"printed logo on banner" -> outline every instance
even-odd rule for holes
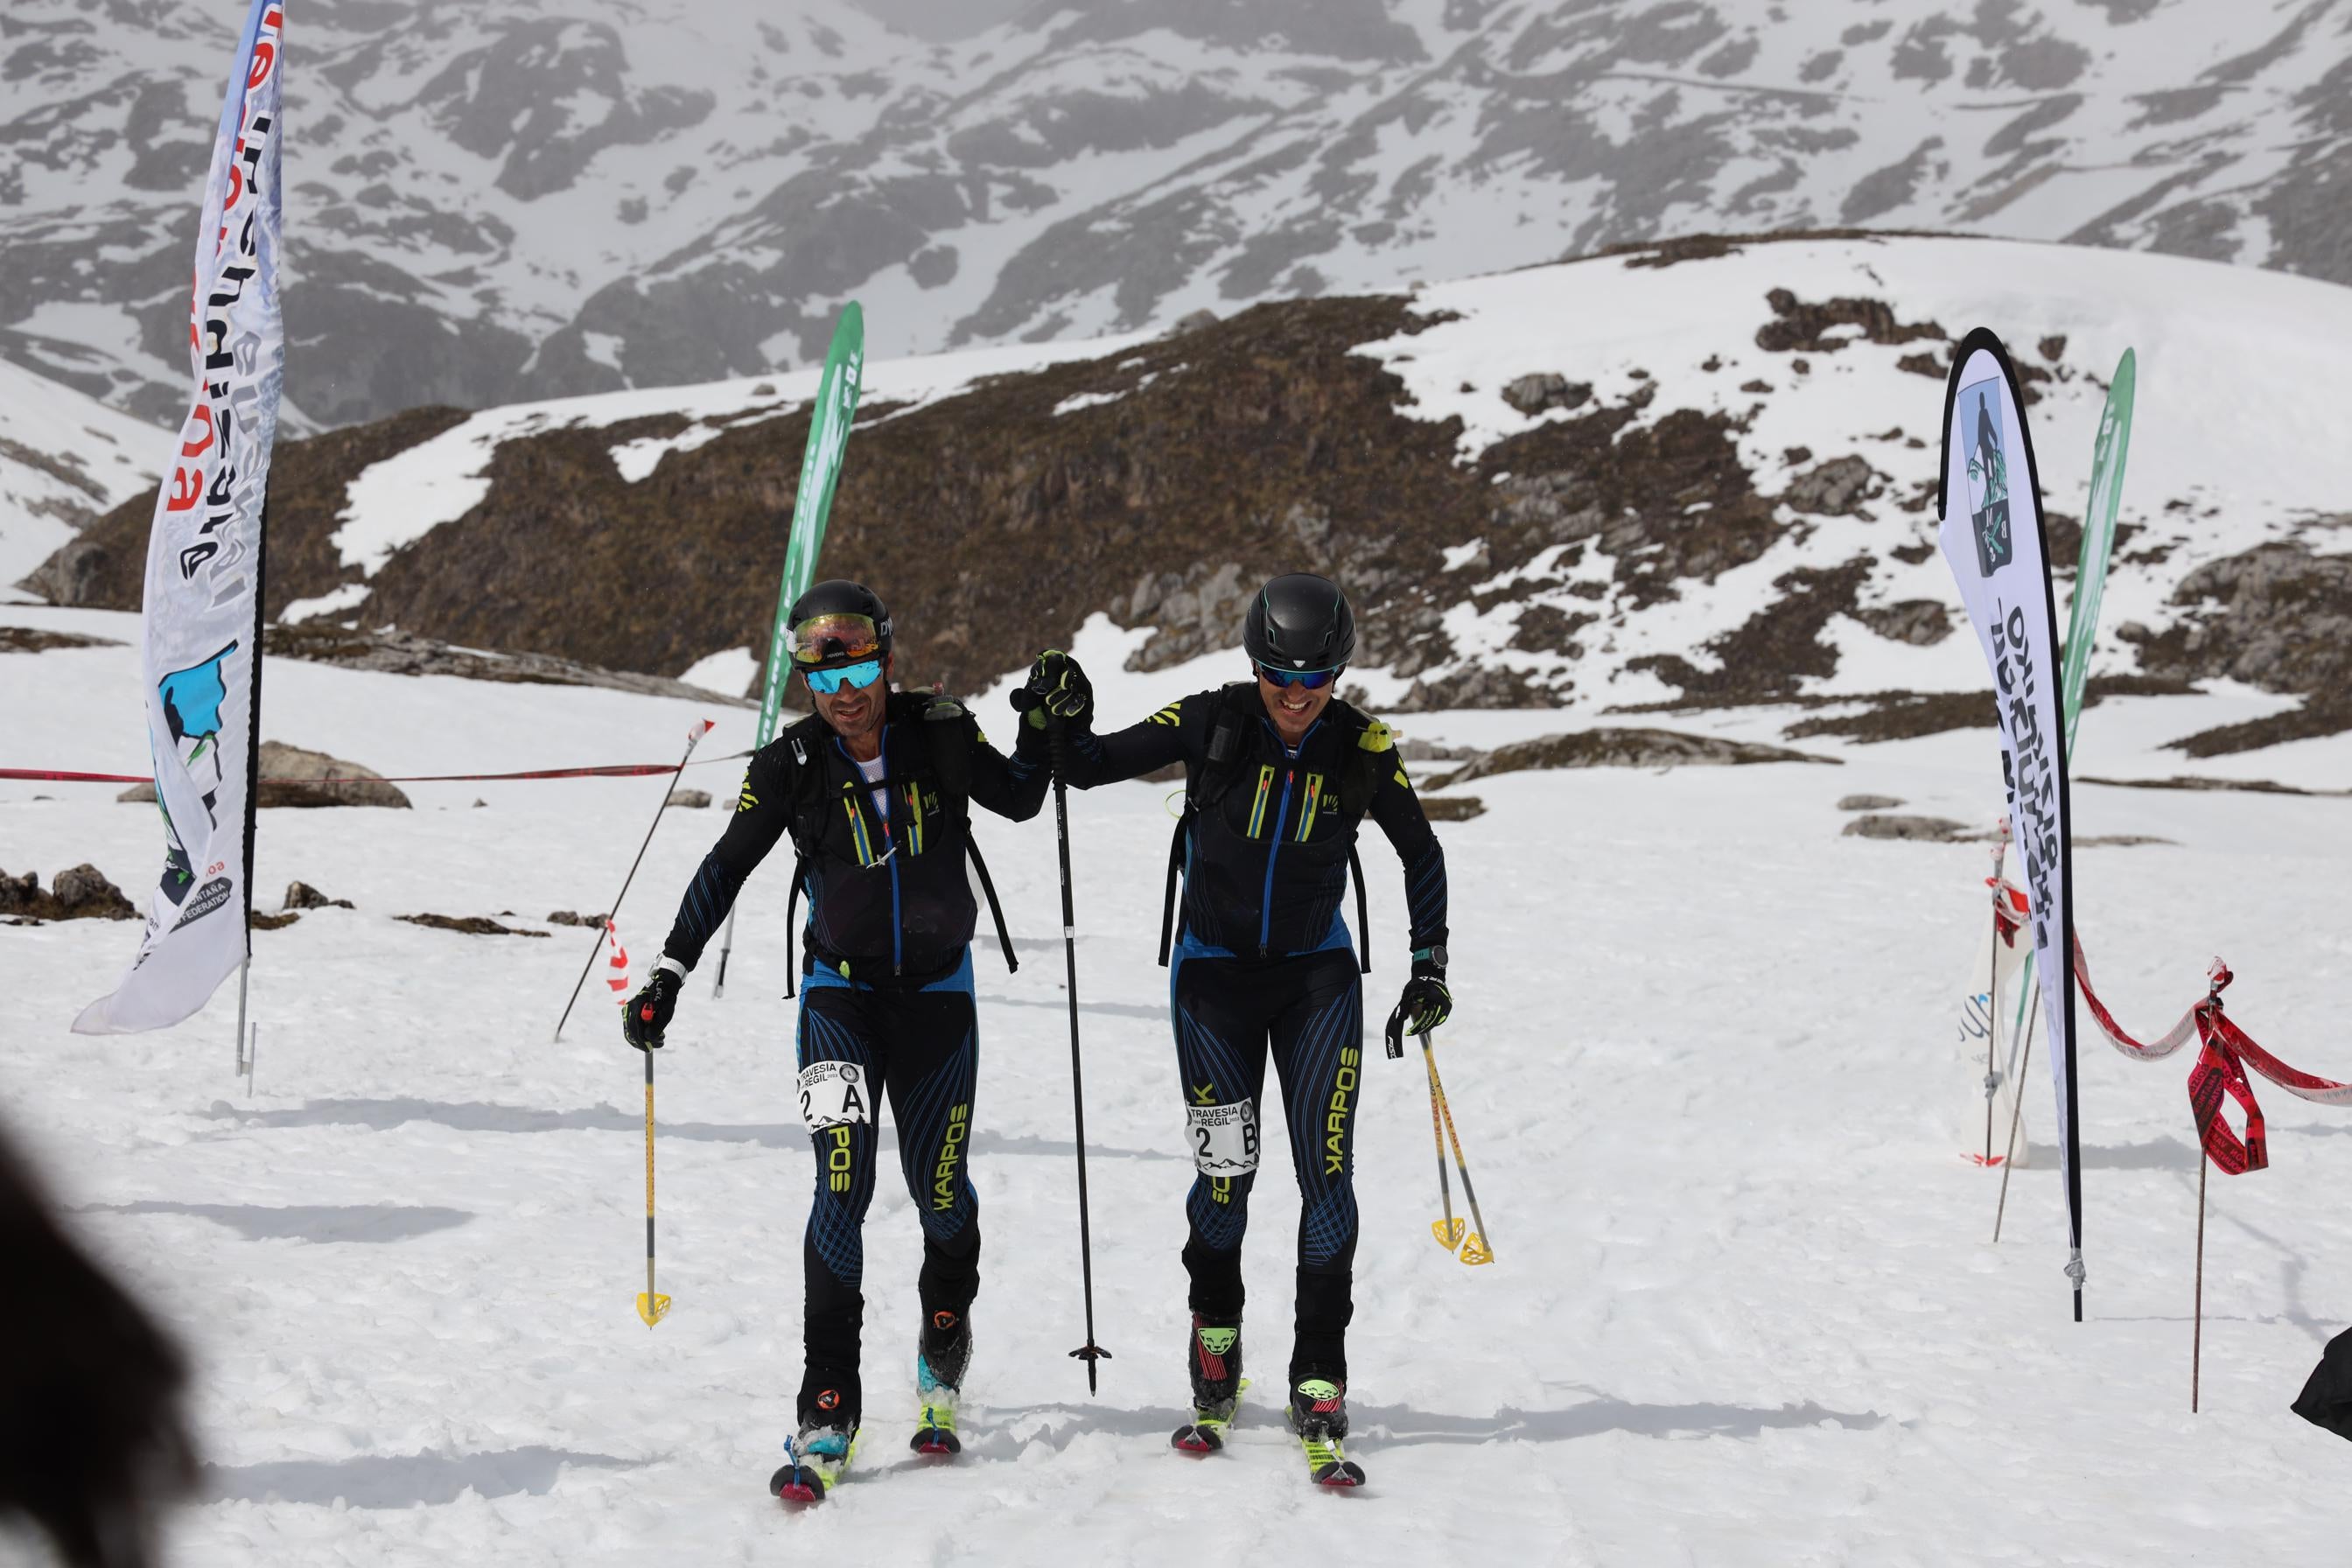
[[[223,663],[239,646],[234,641],[194,666],[167,673],[157,685],[162,710],[180,763],[198,787],[208,816],[204,830],[208,837],[218,826],[215,805],[224,777],[218,737],[223,728],[222,708],[228,698]],[[226,881],[207,885],[206,895],[223,889],[220,899],[199,898],[194,907],[184,904],[195,876],[180,825],[173,820],[164,792],[158,788],[157,802],[167,829],[166,863],[159,886],[167,898],[183,910],[173,930],[217,909],[226,897]]]
[[[1996,377],[1962,389],[1960,395],[1969,440],[1966,469],[1971,529],[1980,575],[1990,578],[2011,562],[2014,553],[2010,512],[2010,484],[2003,428],[2000,412],[2000,380]]]
[[[2011,743],[2002,757],[2014,836],[2030,849],[2025,861],[2030,881],[2030,906],[2025,917],[2033,923],[2037,951],[2054,952],[2048,918],[2055,907],[2053,877],[2061,863],[2056,762],[2040,720],[2039,683],[2042,672],[2035,666],[2025,609],[2007,606],[1997,599],[1994,605],[1992,658],[1997,691]]]

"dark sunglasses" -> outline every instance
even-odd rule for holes
[[[1332,682],[1339,672],[1337,668],[1314,671],[1284,670],[1260,662],[1257,667],[1261,678],[1285,689],[1298,687],[1311,690],[1319,689]]]

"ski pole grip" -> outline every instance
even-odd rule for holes
[[[1401,1059],[1403,1054],[1403,1037],[1404,1011],[1402,1003],[1390,1014],[1385,1029],[1386,1056],[1391,1059]]]

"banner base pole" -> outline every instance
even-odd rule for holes
[[[2200,1171],[2200,1196],[2197,1232],[2192,1342],[2191,1410],[2196,1415],[2200,1407],[2200,1381],[2201,1367],[2201,1314],[2203,1240],[2205,1226],[2208,1162],[2200,1146],[2199,1152]]]
[[[238,1008],[236,1030],[236,1054],[235,1076],[246,1077],[246,1046],[250,961],[249,952],[247,958],[240,963],[238,969],[239,980]]]

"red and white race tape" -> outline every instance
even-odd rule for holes
[[[363,777],[282,778],[266,775],[258,782],[316,784],[370,783],[486,782],[531,781],[593,777],[632,777],[681,773],[679,763],[603,765],[497,773]],[[66,783],[151,784],[151,776],[57,770],[0,768],[0,780]],[[708,765],[749,758],[752,753],[749,752],[709,758],[685,765]]]
[[[2224,1173],[2234,1174],[2268,1166],[2265,1125],[2247,1074],[2248,1068],[2303,1100],[2331,1105],[2352,1105],[2352,1085],[2322,1079],[2289,1066],[2250,1039],[2225,1013],[2221,994],[2235,977],[2219,957],[2209,969],[2209,993],[2161,1037],[2144,1044],[2123,1030],[2093,989],[2078,935],[2074,945],[2074,978],[2101,1031],[2118,1050],[2137,1060],[2157,1061],[2177,1051],[2193,1034],[2200,1042],[2200,1054],[2187,1080],[2192,1111],[2204,1154]],[[2240,1105],[2247,1126],[2242,1138],[2221,1110],[2224,1093]]]

